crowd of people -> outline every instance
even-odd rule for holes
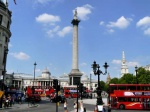
[[[74,101],[73,108],[74,106],[74,112],[78,112],[77,111],[78,108],[79,112],[86,112],[86,109],[83,104],[83,103],[82,99],[81,101],[77,103],[77,101]],[[64,112],[68,112],[68,107],[67,109],[68,105],[67,100],[65,100],[64,105]]]
[[[11,106],[15,104],[16,101],[19,105],[20,104],[22,103],[22,98],[19,94],[17,97],[13,94],[14,95],[7,94],[9,95],[3,95],[2,100],[2,107],[4,108],[13,107]]]

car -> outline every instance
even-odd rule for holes
[[[66,99],[64,95],[58,95],[56,98],[56,94],[55,96],[50,98],[50,102],[56,102],[54,103],[59,102],[64,103]]]

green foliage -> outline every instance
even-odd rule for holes
[[[145,68],[140,67],[139,69],[138,67],[137,74],[135,75],[128,73],[129,74],[124,74],[124,76],[120,78],[115,78],[117,77],[112,78],[108,84],[107,85],[104,81],[100,81],[101,87],[101,88],[103,91],[107,91],[108,90],[109,84],[129,84],[136,84],[138,82],[140,84],[150,84],[150,71],[148,70],[143,69]]]
[[[150,84],[150,71],[148,70],[143,69],[145,68],[140,67],[139,69],[138,67],[137,74],[135,75],[128,73],[129,74],[124,74],[124,76],[119,79],[117,78],[115,78],[111,79],[110,83],[115,84],[136,84],[138,82],[140,84]]]
[[[134,77],[133,74],[124,74],[124,76],[119,79],[119,83],[122,84],[133,84],[134,83],[134,79],[133,81]]]
[[[110,82],[110,83],[114,84],[118,84],[119,83],[119,79],[115,77],[116,78],[111,79]]]

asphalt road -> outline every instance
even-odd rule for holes
[[[16,104],[12,106],[14,107],[10,107],[7,109],[0,109],[0,112],[64,112],[63,104],[60,104],[58,107],[58,111],[56,111],[56,103],[52,103],[48,100],[43,100],[39,103],[38,103],[34,106],[29,106],[31,105],[27,106],[29,105],[25,102],[24,103],[20,105],[21,104]],[[88,99],[90,100],[86,100],[89,102],[84,103],[84,108],[85,107],[87,111],[85,112],[94,112],[95,103],[92,103],[94,104],[91,103],[96,101],[93,99]],[[73,106],[73,102],[77,99],[69,99],[67,100],[68,102],[68,112],[74,112]],[[141,111],[135,110],[113,110],[110,112],[150,112],[150,111],[145,111],[139,110]],[[106,112],[107,112],[107,108],[106,107]],[[84,101],[84,99],[83,102],[86,102]],[[78,112],[80,112],[79,110]]]

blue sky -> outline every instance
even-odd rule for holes
[[[9,8],[12,12],[12,20],[11,29],[12,35],[10,39],[8,56],[7,63],[7,73],[13,73],[11,72],[19,73],[34,74],[34,63],[37,63],[35,76],[39,76],[43,70],[47,67],[53,76],[59,76],[65,73],[66,74],[70,73],[72,66],[72,34],[73,36],[71,20],[73,19],[73,13],[75,9],[77,9],[78,15],[78,19],[82,21],[79,24],[78,32],[79,42],[79,67],[80,71],[89,76],[92,71],[91,65],[94,60],[100,65],[102,71],[104,71],[102,66],[106,61],[109,65],[108,71],[111,77],[118,77],[120,74],[121,63],[122,57],[122,51],[124,51],[129,69],[129,73],[134,73],[134,66],[145,66],[150,64],[150,16],[149,6],[150,2],[149,0],[16,0],[17,5],[13,4],[13,0],[8,0],[9,4]],[[105,81],[107,76],[101,75],[101,79]],[[92,77],[96,78],[98,77],[93,75]]]

